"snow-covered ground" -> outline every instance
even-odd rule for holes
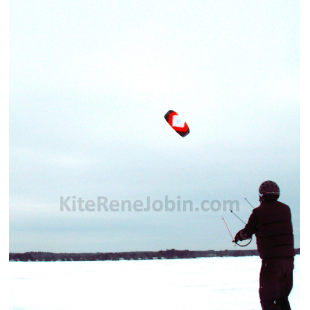
[[[186,259],[130,261],[63,262],[13,262],[9,263],[10,271],[10,310],[49,310],[64,309],[68,310],[103,309],[173,309],[197,309],[261,310],[258,295],[258,281],[260,266],[260,257],[228,257],[226,258],[208,258]],[[295,310],[300,309],[300,256],[296,256],[295,262],[294,287],[290,297],[291,307]]]

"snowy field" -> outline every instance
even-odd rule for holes
[[[226,258],[209,258],[187,259],[131,261],[63,262],[10,262],[10,310],[49,310],[64,309],[69,310],[102,309],[167,309],[172,310],[191,309],[196,310],[200,309],[261,310],[258,295],[258,279],[260,267],[260,257],[228,257]],[[295,260],[294,287],[290,297],[291,306],[293,310],[300,309],[300,256],[298,255]]]

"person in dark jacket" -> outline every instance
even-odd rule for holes
[[[261,305],[263,310],[291,310],[288,298],[293,286],[294,250],[294,239],[290,208],[285,204],[278,201],[280,194],[280,190],[277,184],[272,181],[264,181],[259,188],[260,206],[254,209],[244,229],[240,230],[235,237],[234,242],[250,239],[254,233],[256,237],[257,247],[262,263],[259,282],[260,282],[259,293]]]

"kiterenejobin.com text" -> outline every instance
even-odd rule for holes
[[[225,211],[232,210],[239,211],[239,200],[223,200],[222,202],[218,200],[204,200],[199,204],[194,204],[192,200],[182,200],[179,195],[175,201],[171,199],[166,195],[163,200],[160,199],[152,200],[150,196],[146,196],[146,201],[140,200],[110,200],[106,197],[102,196],[98,196],[96,200],[84,200],[80,197],[78,198],[75,196],[60,197],[60,211],[65,212],[65,211],[70,212],[93,212],[97,211],[102,212],[146,212],[150,211],[161,212],[171,212],[175,211],[180,212],[191,212],[195,211],[212,212]]]

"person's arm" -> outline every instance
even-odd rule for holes
[[[257,228],[258,223],[258,219],[256,214],[253,209],[253,211],[244,229],[240,230],[236,235],[234,241],[234,242],[250,239],[255,232]]]

